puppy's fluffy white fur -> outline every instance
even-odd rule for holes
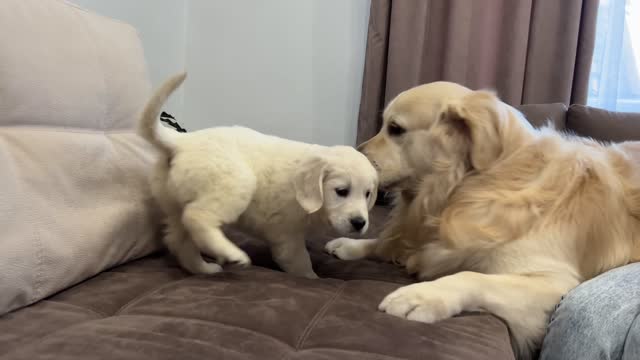
[[[592,140],[560,134],[552,128],[534,129],[519,112],[500,101],[492,92],[471,90],[453,83],[437,82],[407,90],[394,99],[384,111],[384,125],[380,133],[363,145],[362,149],[379,171],[381,186],[395,188],[399,194],[393,213],[379,239],[360,240],[338,239],[327,244],[327,250],[346,260],[371,256],[400,263],[426,281],[401,288],[387,296],[380,304],[380,309],[392,315],[429,323],[445,319],[464,311],[486,310],[504,319],[510,329],[514,348],[520,359],[530,358],[543,338],[549,315],[562,296],[579,283],[615,267],[640,260],[640,143],[602,144]]]
[[[377,188],[377,173],[366,157],[353,148],[344,146],[327,147],[302,143],[262,134],[244,127],[219,127],[187,133],[179,133],[162,126],[157,120],[161,108],[170,94],[184,81],[186,74],[179,74],[167,80],[156,92],[142,112],[138,133],[162,152],[151,182],[153,194],[166,216],[167,231],[164,238],[165,244],[185,269],[192,272],[209,274],[219,272],[223,263],[228,262],[246,265],[250,263],[249,257],[226,237],[221,229],[222,225],[234,223],[268,241],[274,259],[285,272],[316,279],[304,241],[304,235],[308,226],[328,225],[340,234],[364,233],[368,226],[368,210],[374,205]],[[218,264],[204,261],[202,253],[216,259]]]

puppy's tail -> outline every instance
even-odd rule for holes
[[[138,127],[138,134],[144,138],[157,148],[165,152],[170,153],[173,148],[173,142],[175,137],[179,136],[179,133],[161,125],[158,120],[162,107],[168,98],[183,82],[188,74],[184,72],[173,76],[165,81],[155,92],[145,106],[140,117]]]

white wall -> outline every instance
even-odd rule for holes
[[[187,68],[190,75],[185,87],[185,123],[191,128],[200,128],[218,125],[242,124],[260,131],[298,140],[326,144],[354,144],[363,69],[369,8],[369,0],[272,0],[268,1],[248,0],[189,0],[188,4],[187,41]]]
[[[70,0],[75,4],[105,16],[117,19],[133,25],[137,29],[142,41],[148,66],[150,79],[155,87],[167,77],[184,69],[186,54],[185,40],[186,12],[185,0]],[[170,113],[179,116],[182,109],[182,89],[170,99],[166,108]]]
[[[190,73],[181,93],[173,97],[167,110],[177,116],[187,129],[191,130],[220,125],[241,124],[260,131],[298,140],[329,145],[354,143],[364,60],[365,44],[370,0],[72,0],[80,5],[105,15],[123,20],[137,27],[142,38],[152,81],[156,85],[166,77],[185,68]]]
[[[191,129],[221,125],[242,124],[259,131],[311,142],[312,122],[312,36],[311,21],[312,1],[288,0],[261,1],[257,0],[190,0],[188,4],[187,47],[187,68],[190,76],[185,86],[185,121]]]
[[[329,0],[315,1],[311,0],[314,6],[312,13],[312,68],[313,136],[311,141],[327,145],[338,144],[355,145],[358,112],[359,108],[365,54],[370,0]]]

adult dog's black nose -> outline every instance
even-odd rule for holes
[[[366,220],[362,217],[358,216],[350,219],[350,222],[352,226],[356,231],[360,231],[366,224]]]

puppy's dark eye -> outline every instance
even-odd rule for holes
[[[347,197],[349,194],[349,189],[347,188],[339,188],[335,189],[336,194],[341,197]]]
[[[406,131],[406,129],[405,129],[394,122],[388,123],[387,130],[390,136],[399,136],[405,133]]]
[[[368,198],[369,198],[371,194],[371,191],[366,191],[365,195],[367,199]]]

